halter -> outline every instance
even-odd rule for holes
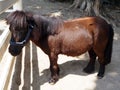
[[[28,30],[28,32],[24,40],[20,42],[14,42],[16,41],[12,38],[11,37],[10,44],[10,45],[17,46],[24,46],[28,40],[32,31],[34,27],[33,25],[29,25]]]

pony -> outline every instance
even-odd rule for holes
[[[99,77],[97,78],[101,78],[104,76],[105,70],[105,66],[111,62],[112,53],[112,49],[114,32],[112,26],[105,21],[105,20],[101,18],[96,16],[94,17],[85,17],[68,20],[63,20],[57,17],[47,17],[37,14],[31,13],[33,12],[19,11],[14,11],[7,16],[6,19],[7,24],[9,24],[9,28],[11,33],[11,37],[10,42],[9,51],[13,56],[17,56],[21,53],[22,49],[26,44],[28,42],[31,40],[33,42],[39,47],[43,50],[44,53],[48,55],[50,63],[51,78],[48,83],[54,84],[58,81],[59,77],[59,70],[60,72],[59,66],[57,63],[58,55],[60,54],[64,54],[70,56],[77,56],[82,54],[86,52],[88,52],[90,59],[87,66],[83,69],[86,73],[90,73],[94,72],[95,68],[95,65],[96,57],[98,57],[99,64],[100,64],[97,76]]]

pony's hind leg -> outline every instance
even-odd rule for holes
[[[100,66],[99,71],[97,77],[98,75],[98,79],[100,79],[104,77],[105,67],[105,65],[104,64],[100,64]]]
[[[98,79],[100,79],[104,77],[105,67],[106,64],[105,63],[106,61],[104,60],[106,60],[104,55],[104,51],[103,50],[99,50],[99,53],[97,49],[96,53],[98,57],[99,64],[100,64],[98,73],[97,77],[98,75]]]
[[[98,73],[97,77],[98,75],[98,79],[100,79],[104,77],[105,69],[105,58],[104,57],[100,58],[102,57],[98,57],[98,60],[100,65]]]
[[[111,62],[112,50],[113,40],[114,32],[112,27],[111,26],[110,24],[109,27],[109,31],[108,35],[109,33],[108,37],[105,38],[108,38],[108,43],[107,41],[106,45],[104,41],[101,42],[104,42],[104,46],[105,48],[101,49],[105,51],[101,51],[103,52],[101,53],[102,52],[98,53],[99,60],[98,58],[100,65],[100,66],[98,74],[98,78],[102,78],[104,75],[105,70],[105,66]]]
[[[92,48],[90,51],[88,51],[90,59],[89,63],[88,64],[84,69],[84,72],[89,73],[90,73],[94,72],[95,68],[95,66],[96,54]]]

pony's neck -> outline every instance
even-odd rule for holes
[[[35,21],[35,23],[37,27],[36,26],[37,31],[40,31],[37,33],[40,33],[40,37],[38,38],[42,39],[48,37],[49,35],[53,35],[58,33],[59,32],[59,28],[61,28],[63,24],[63,21],[61,19],[54,17],[45,17],[38,15],[34,15],[33,17]]]
[[[40,20],[37,22],[39,25],[40,31],[42,34],[43,35],[51,35],[52,34],[53,35],[57,33],[58,33],[59,28],[63,27],[63,22],[60,18],[56,17],[44,17],[39,15],[38,17],[37,15],[37,20]]]
[[[39,44],[41,40],[46,39],[44,38],[48,37],[48,35],[49,35],[47,31],[49,26],[49,22],[45,17],[37,15],[33,15],[34,23],[35,24],[32,32],[30,40],[32,40],[34,43],[38,45]]]
[[[51,27],[50,24],[50,23],[49,19],[48,19],[44,17],[40,16],[40,23],[41,27],[40,25],[40,30],[42,37],[47,37],[51,32],[52,31],[50,27]]]

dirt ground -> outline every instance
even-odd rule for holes
[[[23,53],[17,57],[16,56],[16,61],[14,70],[13,71],[13,75],[9,89],[12,90],[120,90],[120,43],[120,33],[119,28],[118,26],[115,30],[114,42],[113,49],[112,62],[106,68],[106,70],[105,75],[103,79],[97,79],[97,77],[96,77],[99,66],[99,65],[96,61],[96,68],[94,73],[92,74],[87,74],[82,71],[83,69],[87,64],[89,59],[87,55],[87,54],[77,57],[68,57],[64,55],[59,55],[59,59],[58,61],[60,68],[60,78],[58,82],[54,85],[50,85],[48,82],[48,81],[50,78],[49,64],[49,60],[47,56],[40,49],[30,42],[30,46],[29,44],[23,49]],[[24,10],[33,11],[39,14],[45,15],[49,15],[50,13],[59,12],[61,13],[61,17],[64,19],[70,19],[75,18],[83,16],[82,15],[79,11],[80,10],[74,10],[68,11],[70,10],[65,10],[62,8],[68,8],[70,4],[69,3],[65,3],[55,2],[57,3],[50,2],[47,0],[23,0],[23,8]]]

